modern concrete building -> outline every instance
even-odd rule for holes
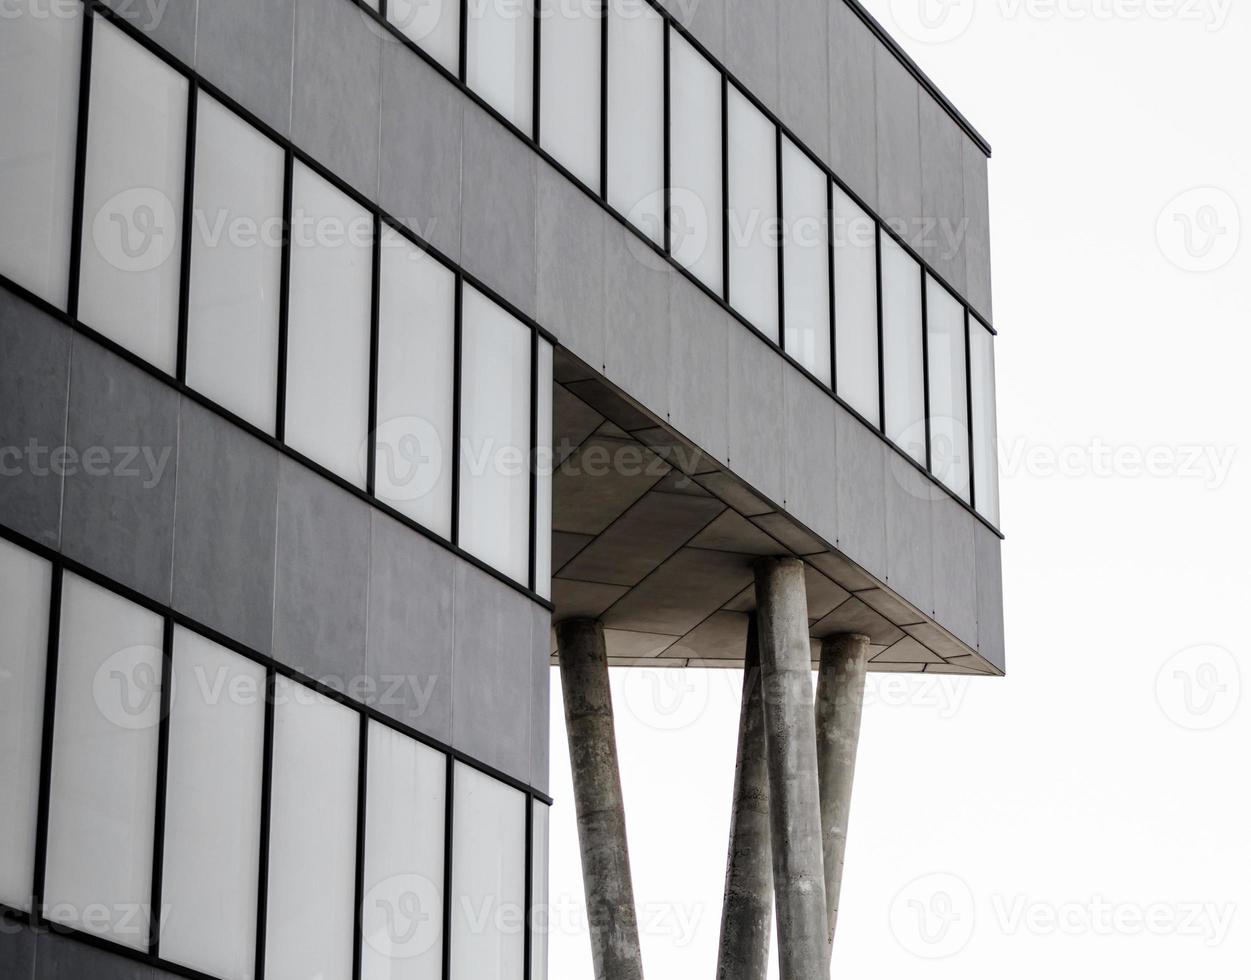
[[[539,980],[547,975],[543,904],[547,900],[549,665],[562,668],[596,975],[641,977],[607,666],[748,667],[733,829],[719,977],[762,976],[775,891],[784,978],[809,980],[829,967],[865,670],[1001,675],[1004,665],[985,142],[853,0],[432,0],[20,0],[0,13],[0,741],[0,975],[6,979]]]

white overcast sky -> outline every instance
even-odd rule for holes
[[[1246,696],[1251,553],[1251,342],[1251,126],[1251,9],[1223,0],[868,0],[868,6],[994,146],[990,186],[999,377],[1008,679],[949,680],[937,688],[890,675],[869,679],[834,975],[862,979],[1122,976],[1246,980],[1251,948],[1251,697]],[[741,676],[687,671],[658,682],[684,685],[680,711],[662,716],[652,706],[656,675],[615,673],[616,705],[636,895],[642,913],[645,968],[650,980],[714,976]],[[593,976],[581,919],[582,891],[558,678],[553,674],[552,978]]]

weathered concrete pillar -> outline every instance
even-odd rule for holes
[[[755,567],[757,608],[768,765],[773,865],[782,980],[813,980],[828,975],[827,915],[826,910],[811,666],[804,571],[802,561],[787,559],[762,559]]]
[[[596,980],[642,980],[643,972],[631,875],[603,625],[591,620],[571,620],[556,625],[558,653],[574,789],[576,815]]]
[[[717,980],[767,980],[773,901],[768,774],[756,618],[752,615],[747,639],[733,804],[719,950]]]
[[[815,716],[819,773],[825,884],[829,925],[828,940],[832,946],[836,927],[855,765],[860,729],[870,641],[866,635],[846,634],[830,637],[823,641],[816,697]]]

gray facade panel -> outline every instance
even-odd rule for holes
[[[966,253],[967,301],[989,321],[993,315],[991,276],[990,223],[988,189],[988,160],[978,147],[968,138],[964,136],[964,195],[967,221],[965,253]]]
[[[900,232],[910,243],[914,241],[923,212],[922,199],[919,106],[920,87],[916,80],[885,47],[877,45],[875,59],[876,71],[878,210],[883,220]]]
[[[460,236],[464,266],[530,316],[535,314],[536,277],[535,240],[538,159],[532,150],[477,105],[464,100],[462,227]]]
[[[957,128],[945,111],[928,93],[920,92],[920,116],[923,210],[924,221],[920,249],[922,256],[962,294],[966,287],[964,240],[965,220],[963,143],[967,137]]]
[[[174,543],[173,607],[263,653],[269,653],[273,631],[275,538],[279,453],[188,398],[183,400],[180,426]]]
[[[932,504],[937,490],[927,477],[894,452],[887,460],[885,485],[887,562],[887,585],[927,616],[934,614],[934,544]]]
[[[370,555],[368,634],[366,653],[366,674],[376,686],[370,699],[378,709],[398,721],[446,743],[451,741],[453,654],[453,567],[460,561],[450,552],[382,513],[371,513],[372,541]]]
[[[749,331],[736,324],[730,324],[727,380],[728,464],[736,473],[771,500],[779,502],[787,497],[786,467],[784,457],[785,431],[789,424],[784,386],[784,372],[790,373],[785,361],[771,348]]]
[[[301,0],[296,9],[292,120],[292,138],[318,161],[372,199],[376,196],[378,186],[382,35],[359,8],[342,0]]]
[[[747,90],[776,112],[780,106],[778,78],[779,5],[771,0],[725,0],[726,38],[726,65]]]
[[[936,496],[931,506],[934,549],[934,613],[936,620],[957,637],[973,648],[977,642],[977,592],[974,533],[979,524],[975,517],[945,494]]]
[[[840,465],[836,416],[841,411],[835,401],[788,366],[785,378],[785,458],[786,480],[785,507],[828,543],[835,544],[839,538],[841,525],[838,510],[838,488]]]
[[[602,208],[567,179],[543,163],[538,167],[536,258],[537,276],[537,319],[581,359],[598,371],[605,364],[605,293],[604,242],[607,218]]]
[[[670,295],[670,371],[669,394],[670,418],[674,426],[700,449],[722,461],[728,457],[728,398],[727,391],[729,338],[732,331],[745,331],[743,327],[683,276],[674,275]]]
[[[878,159],[875,62],[878,43],[860,19],[840,0],[833,0],[829,5],[829,53],[830,167],[852,190],[873,208],[878,204]]]
[[[349,682],[364,675],[369,565],[370,506],[294,461],[284,458],[279,463],[277,518],[273,657],[329,684]]]
[[[532,672],[531,693],[531,728],[530,743],[531,753],[529,783],[540,792],[546,793],[550,791],[550,745],[551,679],[550,656],[552,616],[547,610],[537,605],[532,605],[531,610],[532,625],[530,659]]]
[[[1002,542],[995,534],[979,523],[975,528],[978,618],[978,650],[981,655],[1001,670],[1005,669],[1005,646],[1002,556]]]
[[[830,153],[829,8],[830,0],[787,0],[779,5],[779,28],[778,33],[780,119],[816,153],[828,161]]]
[[[836,480],[837,512],[839,516],[839,537],[836,543],[841,551],[878,579],[884,579],[887,572],[886,529],[886,462],[889,449],[880,438],[844,409],[836,408],[836,443],[838,454],[838,466]]]
[[[203,75],[284,136],[290,134],[295,0],[205,0],[199,11],[196,66]]]
[[[717,58],[724,61],[726,57],[727,5],[729,0],[661,0],[661,5],[670,11],[678,22],[687,29]]]
[[[613,220],[606,225],[604,244],[605,320],[605,374],[622,389],[645,405],[660,418],[666,418],[670,408],[669,393],[670,295],[675,274],[667,262],[654,253],[629,230]]]
[[[112,952],[96,948],[71,938],[44,932],[36,937],[36,980],[130,980],[163,980],[166,974]]]
[[[196,51],[196,37],[198,0],[103,0],[104,5],[114,10],[121,19],[136,27],[172,54],[187,64],[194,63]]]
[[[463,96],[431,67],[397,43],[383,43],[381,111],[382,117],[379,202],[381,207],[454,260],[460,259]]]
[[[0,512],[6,525],[44,544],[55,548],[60,544],[63,479],[51,466],[51,451],[65,444],[71,337],[69,329],[15,295],[0,288],[0,406]]]
[[[169,386],[83,336],[74,336],[71,357],[69,407],[66,444],[82,461],[65,478],[62,547],[65,554],[158,601],[168,603],[170,598],[177,455],[179,396]]]
[[[14,980],[34,980],[36,956],[36,937],[29,928],[5,921],[0,929],[0,976]]]
[[[466,562],[458,562],[455,572],[455,644],[453,678],[452,743],[462,751],[518,779],[529,781],[532,762],[531,687],[535,680],[532,601]]]

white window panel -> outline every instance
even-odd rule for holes
[[[375,470],[375,495],[395,509],[450,540],[454,454],[452,430],[454,394],[455,274],[392,230],[385,229],[382,236],[379,311],[378,395]]]
[[[717,68],[675,31],[670,31],[670,248],[672,256],[719,296],[723,293],[723,267],[722,234],[725,219],[722,195],[722,78]]]
[[[829,224],[829,178],[809,157],[788,139],[783,138],[782,153],[784,228],[784,284],[785,350],[823,383],[832,387]]]
[[[524,133],[531,133],[533,120],[533,76],[534,0],[467,0],[467,55],[466,80],[469,87]]]
[[[542,0],[540,81],[540,144],[576,177],[593,190],[600,190],[601,98],[601,64],[603,0]]]
[[[664,57],[665,27],[663,19],[645,0],[610,0],[608,32],[608,203],[659,245],[664,242]]]
[[[33,8],[20,16],[6,15],[0,37],[0,90],[6,94],[0,105],[0,131],[5,135],[0,147],[0,272],[64,311],[67,297],[82,30],[82,8],[74,3],[61,11],[62,16],[37,15]]]
[[[189,630],[177,628],[174,635],[173,698],[170,717],[163,874],[161,952],[165,959],[226,980],[246,980],[255,966],[256,913],[263,767],[265,668]]]
[[[521,583],[528,583],[530,414],[530,328],[467,284],[463,296],[460,469],[459,544],[472,554]]]
[[[266,980],[302,980],[351,977],[353,960],[359,716],[350,709],[282,676],[276,678],[266,941]]]
[[[537,350],[536,378],[538,387],[536,420],[535,453],[537,470],[535,484],[536,493],[535,516],[535,591],[545,598],[551,598],[552,544],[553,412],[553,347],[541,338]]]
[[[201,94],[198,99],[193,208],[188,332],[187,383],[247,421],[272,434],[275,422],[284,170],[283,150],[211,97]]]
[[[387,18],[407,37],[454,75],[459,71],[460,5],[458,0],[387,0]]]
[[[95,18],[84,204],[79,317],[88,325],[171,375],[176,367],[188,85],[185,78],[102,18]]]
[[[836,391],[843,400],[874,425],[880,424],[878,307],[877,230],[874,220],[835,184],[833,188],[834,206],[834,222],[831,233],[835,254],[835,341]]]
[[[287,350],[285,440],[290,446],[358,486],[365,487],[365,441],[367,437],[372,276],[372,216],[343,193],[303,165],[297,164],[294,171],[288,343]]]
[[[970,317],[969,328],[972,405],[973,411],[972,421],[974,472],[974,498],[977,511],[997,527],[1000,521],[999,459],[998,452],[994,336],[976,319]]]
[[[729,298],[732,306],[775,343],[779,338],[779,285],[777,219],[777,133],[775,125],[735,87],[728,88],[728,164],[729,212],[727,216],[730,266]]]
[[[523,976],[525,957],[525,921],[526,797],[520,792],[463,764],[457,764],[454,779],[455,795],[453,841],[451,930],[452,980],[515,980]]]
[[[446,756],[374,721],[369,727],[363,918],[362,977],[366,980],[438,980],[442,974],[443,885],[445,836]]]
[[[926,459],[921,266],[890,236],[884,233],[881,237],[882,265],[883,366],[885,390],[885,432],[896,445],[918,462],[924,464]]]
[[[50,564],[13,544],[0,540],[0,743],[5,749],[0,755],[0,823],[6,842],[0,850],[0,903],[29,911],[32,886],[37,829],[37,807],[41,754],[51,578]]]
[[[926,292],[930,451],[930,470],[950,489],[966,502],[970,499],[968,393],[967,384],[964,307],[957,298],[931,277],[926,276]]]
[[[549,840],[550,808],[534,799],[531,804],[533,816],[532,825],[532,892],[531,915],[532,942],[531,953],[531,980],[546,980],[548,973],[549,935],[551,927],[551,914],[549,906]]]
[[[49,920],[101,936],[139,950],[148,949],[162,670],[163,621],[159,616],[91,582],[68,573],[64,576],[56,694],[44,914]]]

